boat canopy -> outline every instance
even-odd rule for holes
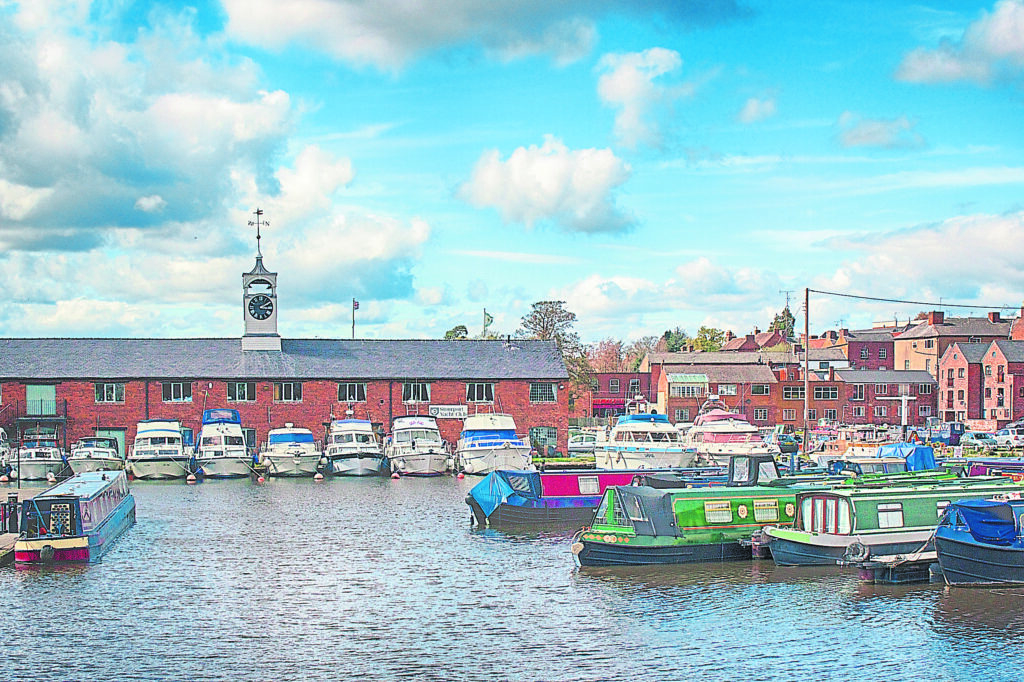
[[[204,410],[202,420],[202,424],[228,423],[241,424],[240,416],[238,410],[222,408]]]
[[[678,536],[672,505],[672,491],[644,486],[615,486],[605,490],[605,495],[595,515],[595,521],[606,514],[608,501],[612,499],[615,506],[614,515],[625,523],[631,524],[638,535],[661,536]]]
[[[975,499],[955,502],[949,505],[946,512],[948,519],[966,525],[972,536],[979,542],[998,545],[1010,545],[1016,540],[1018,532],[1016,519],[1020,513],[1024,512],[1024,500],[1007,501]]]
[[[92,447],[118,449],[118,442],[115,438],[105,437],[88,437],[80,439],[76,444],[74,448],[85,448]]]
[[[312,432],[287,432],[277,433],[271,432],[269,435],[269,444],[299,443],[314,443],[314,438]]]
[[[490,516],[498,506],[510,499],[518,499],[536,501],[540,499],[542,490],[540,472],[523,472],[499,470],[491,472],[481,481],[471,489],[470,494],[480,506],[486,516]]]
[[[658,423],[671,425],[667,415],[656,413],[642,413],[638,414],[628,414],[619,416],[616,424],[619,426],[631,423]]]
[[[893,443],[879,446],[875,457],[882,458],[889,457],[905,459],[908,471],[918,471],[937,468],[933,448],[929,446],[918,445],[910,443]]]
[[[473,430],[463,431],[461,436],[463,440],[468,442],[489,441],[515,441],[519,440],[513,430],[497,429],[481,429],[479,430]]]

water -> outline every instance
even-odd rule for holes
[[[3,639],[0,679],[285,680],[350,679],[508,680],[861,679],[908,680],[1016,680],[1024,667],[1024,590],[950,590],[941,585],[869,586],[837,570],[777,568],[770,561],[628,569],[575,569],[566,534],[511,534],[470,528],[465,494],[475,481],[444,478],[267,482],[134,483],[139,521],[98,564],[71,568],[0,569],[0,633]]]

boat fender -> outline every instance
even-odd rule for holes
[[[323,474],[318,472],[314,475],[313,480],[318,482],[324,480],[324,476]]]
[[[53,561],[55,552],[52,545],[44,545],[40,551],[40,559],[45,563],[49,563]]]
[[[856,540],[847,547],[844,556],[844,560],[851,562],[859,562],[867,560],[870,554],[870,550],[866,545]]]

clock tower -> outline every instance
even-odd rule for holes
[[[268,225],[267,221],[261,221],[262,209],[255,210],[256,220],[249,223],[257,227],[257,254],[255,267],[250,271],[242,274],[244,334],[242,338],[242,351],[281,351],[281,339],[277,331],[277,316],[278,312],[276,290],[277,273],[271,272],[264,267],[260,247],[260,227]]]

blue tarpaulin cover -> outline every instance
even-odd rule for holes
[[[519,506],[535,506],[541,495],[541,484],[539,472],[494,471],[490,473],[481,481],[471,489],[470,494],[478,503],[486,516],[490,516],[499,505],[508,501]]]
[[[908,443],[894,443],[880,446],[877,451],[877,457],[901,457],[905,459],[908,471],[918,471],[936,468],[936,464],[933,447]]]
[[[278,434],[269,434],[269,442],[273,444],[288,443],[313,443],[314,439],[312,433],[278,433]]]
[[[1015,507],[1006,501],[999,501],[978,499],[960,501],[950,504],[947,512],[948,518],[957,520],[967,526],[971,534],[977,541],[989,544],[1002,545],[1012,544],[1017,536]]]

